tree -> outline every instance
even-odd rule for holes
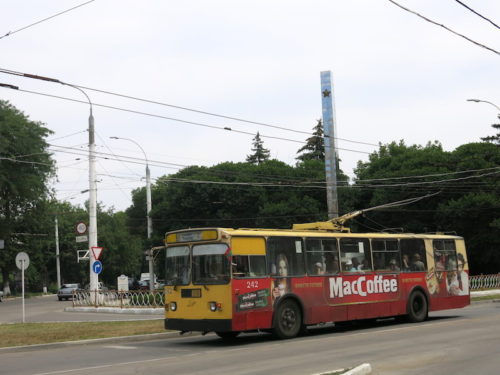
[[[359,229],[371,231],[392,228],[401,228],[407,232],[453,232],[464,237],[468,247],[471,274],[497,272],[500,267],[500,260],[497,255],[497,250],[500,245],[500,221],[497,214],[500,207],[500,180],[498,176],[498,165],[500,165],[500,148],[490,143],[474,143],[463,145],[451,152],[444,151],[438,142],[428,143],[425,147],[416,145],[408,146],[401,141],[380,146],[378,151],[370,155],[368,162],[359,162],[355,172],[357,177],[354,187],[358,192],[356,206],[361,209],[409,198],[434,193],[438,194],[408,206],[370,212],[365,218],[358,218]]]
[[[257,133],[253,140],[253,146],[252,150],[253,154],[249,155],[247,155],[246,162],[253,164],[260,164],[265,161],[269,159],[270,155],[270,151],[263,146],[263,141],[261,140],[259,132],[257,132]]]
[[[318,160],[325,161],[325,156],[324,133],[321,119],[319,119],[313,129],[313,135],[306,140],[306,144],[301,148],[297,152],[297,154],[303,153],[295,158],[303,162],[307,160]]]
[[[480,139],[486,142],[490,142],[496,145],[496,146],[500,146],[500,123],[498,124],[494,124],[490,125],[497,131],[497,134],[492,136],[488,136]],[[500,115],[498,115],[499,120],[500,119]]]
[[[0,266],[5,292],[9,291],[9,280],[11,272],[15,269],[14,257],[20,249],[26,250],[26,240],[15,234],[23,232],[19,229],[25,228],[25,220],[36,207],[38,203],[49,195],[48,181],[54,174],[54,163],[48,150],[48,145],[44,139],[52,132],[41,123],[32,121],[20,111],[5,101],[0,101],[0,239],[5,239],[5,247],[0,258]]]

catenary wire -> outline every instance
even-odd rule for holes
[[[66,10],[60,12],[51,16],[38,21],[29,25],[23,27],[14,31],[10,31],[8,32],[4,35],[0,37],[0,39],[4,38],[13,34],[29,28],[46,21],[61,15],[70,11],[78,8],[93,2],[96,0],[91,0],[84,3],[78,5]]]
[[[484,16],[468,6],[468,5],[459,0],[454,0],[458,3],[470,11],[482,18],[490,23],[498,29],[500,29],[500,28],[498,25],[488,18]]]
[[[122,94],[100,89],[92,88],[75,84],[67,84],[58,80],[48,79],[48,80],[64,84],[83,90],[88,90],[129,99],[178,109],[226,119],[268,127],[302,134],[311,135],[311,133],[280,126],[250,120],[246,120],[241,118],[218,114],[211,112],[199,110],[182,106],[175,105],[129,95]],[[0,73],[10,74],[23,77],[33,78],[33,75],[20,72],[4,68],[0,68]],[[334,139],[359,144],[374,146],[378,146],[378,144],[358,141],[337,137],[331,137]],[[329,135],[322,135],[326,138],[329,138]],[[43,79],[47,80],[44,76]]]
[[[474,44],[478,46],[493,52],[494,53],[500,56],[500,52],[499,52],[494,49],[473,40],[464,35],[454,31],[446,26],[438,23],[412,10],[405,7],[393,0],[388,0],[388,1],[402,9],[415,15],[423,19],[428,22],[441,27],[454,34],[461,37]]]
[[[220,130],[252,136],[254,137],[256,133],[249,132],[230,128],[231,127],[225,127],[212,125],[165,116],[119,107],[95,103],[93,101],[92,105],[94,106],[142,115],[150,117],[159,118],[181,123],[186,124]],[[28,90],[18,88],[16,91],[18,91],[38,95],[80,103],[87,105],[90,104],[85,101],[44,93]],[[301,144],[305,144],[308,142],[287,138],[260,134],[260,137],[269,139],[273,139],[297,143]],[[370,152],[336,147],[337,150],[366,154],[370,154]]]

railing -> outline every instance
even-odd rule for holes
[[[152,291],[104,291],[98,290],[94,291],[82,290],[78,290],[74,292],[73,299],[73,306],[115,307],[122,308],[164,308],[164,294],[163,290]]]
[[[478,275],[469,277],[470,285],[470,290],[473,291],[489,289],[500,289],[500,274],[491,274],[489,275]]]

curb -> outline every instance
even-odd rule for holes
[[[330,374],[335,375],[335,374],[350,375],[367,375],[371,374],[372,370],[371,366],[368,362],[363,364],[359,365],[345,372],[342,372],[346,369],[342,369],[332,370],[320,373],[312,374],[315,375],[326,375]]]
[[[165,308],[126,308],[126,309],[107,307],[67,307],[63,310],[66,312],[82,312],[105,313],[121,314],[150,315],[161,315],[163,316],[165,312]]]
[[[350,370],[343,374],[344,375],[366,375],[371,374],[372,370],[371,365],[367,363],[364,363]]]
[[[0,348],[0,354],[7,353],[25,352],[37,350],[42,350],[75,346],[110,343],[125,342],[138,342],[171,338],[174,336],[179,336],[179,332],[166,332],[164,333],[146,334],[142,335],[128,336],[124,336],[104,338],[69,341],[44,344],[40,344]],[[182,336],[194,336],[198,334],[187,333]]]

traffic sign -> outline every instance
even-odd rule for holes
[[[102,271],[102,267],[103,269],[102,263],[99,261],[97,260],[93,263],[92,268],[93,272],[97,274],[100,274]]]
[[[17,268],[24,271],[25,270],[28,268],[30,263],[28,254],[27,254],[24,252],[19,252],[16,256],[16,258],[15,259]]]
[[[83,242],[87,242],[88,240],[88,236],[86,235],[79,235],[81,236],[76,236],[75,238],[77,243]]]
[[[80,235],[82,235],[86,233],[87,231],[87,226],[84,222],[80,222],[76,224],[76,232]]]
[[[91,248],[94,258],[94,259],[99,260],[101,253],[103,249],[102,247],[93,247]]]

